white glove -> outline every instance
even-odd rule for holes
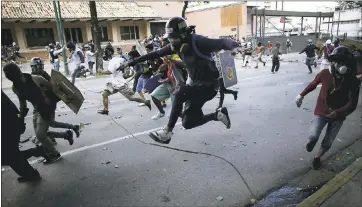
[[[304,97],[299,94],[296,98],[296,100],[295,101],[298,108],[302,105],[302,102]]]

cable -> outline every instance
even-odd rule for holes
[[[134,135],[121,124],[119,123],[110,116],[110,119],[119,126],[125,131],[133,138],[137,141],[143,144],[159,147],[176,151],[178,151],[193,154],[201,155],[205,155],[215,157],[224,161],[234,168],[233,169],[238,173],[238,174],[247,188],[249,192],[252,196],[254,198],[256,198],[255,194],[254,194],[244,177],[234,164],[226,159],[217,155],[212,154],[210,153],[198,152],[172,147],[146,142],[143,141],[134,136]]]

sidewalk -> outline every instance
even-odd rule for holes
[[[343,171],[337,175],[319,190],[306,199],[301,203],[297,207],[345,207],[351,207],[362,206],[362,170],[362,157],[360,157]]]
[[[250,203],[248,206],[258,207],[275,206],[319,207],[351,207],[362,206],[362,169],[362,136],[344,149],[337,153],[329,156],[322,160],[322,168],[319,170],[308,169],[300,173],[302,174],[282,186],[275,189],[271,192],[263,196],[257,204]]]

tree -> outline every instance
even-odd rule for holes
[[[92,35],[96,50],[97,50],[96,59],[96,71],[97,73],[99,69],[103,70],[103,51],[101,47],[100,37],[101,33],[101,29],[100,29],[98,20],[97,15],[96,2],[94,1],[90,1],[89,4],[90,9],[91,21]]]
[[[338,1],[338,4],[339,8],[343,10],[348,9],[361,8],[362,6],[362,1]]]

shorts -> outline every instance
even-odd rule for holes
[[[155,89],[151,94],[151,96],[155,97],[157,99],[162,102],[169,98],[171,98],[171,102],[173,102],[174,95],[169,91],[172,89],[172,85],[168,83],[163,83]]]
[[[112,83],[108,82],[110,83],[107,83],[107,88],[104,90],[107,91],[112,95],[119,92],[120,93],[128,99],[134,95],[134,93],[132,89],[127,86],[129,85],[125,84],[124,85],[120,87],[115,87]]]
[[[149,79],[150,78],[144,78],[142,75],[138,80],[137,86],[136,88],[136,92],[140,93],[146,84]]]

